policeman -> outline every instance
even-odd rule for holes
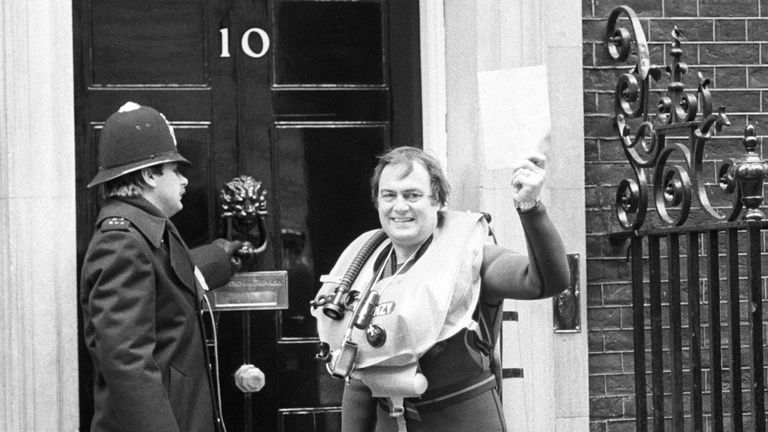
[[[209,372],[200,311],[205,290],[225,284],[236,268],[232,255],[242,245],[222,239],[190,251],[169,218],[182,209],[182,200],[188,181],[179,170],[179,164],[190,164],[178,151],[173,129],[162,114],[150,107],[128,102],[106,120],[99,142],[99,171],[87,187],[100,186],[105,200],[96,222],[96,228],[84,258],[80,289],[85,341],[94,365],[94,414],[91,431],[214,432],[219,418],[214,402],[212,377]]]

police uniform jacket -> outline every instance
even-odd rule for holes
[[[103,206],[97,220],[97,227],[85,256],[81,276],[81,302],[84,324],[84,338],[94,364],[94,416],[91,430],[95,432],[137,431],[168,432],[210,432],[215,430],[212,388],[204,343],[200,306],[203,290],[193,271],[196,263],[210,288],[221,285],[231,276],[231,267],[225,250],[211,244],[190,251],[180,237],[172,222],[154,206],[143,198],[131,199],[110,199]]]

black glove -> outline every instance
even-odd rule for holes
[[[236,251],[240,249],[243,245],[243,241],[235,240],[230,241],[223,238],[217,238],[211,243],[221,248],[226,252],[229,257],[233,257]]]
[[[240,258],[235,255],[237,251],[241,249],[243,245],[243,241],[235,240],[230,241],[223,238],[217,238],[211,243],[223,249],[229,258],[233,273],[239,271],[242,266],[242,262]]]

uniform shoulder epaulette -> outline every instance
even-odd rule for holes
[[[117,230],[124,231],[128,231],[131,225],[130,221],[122,217],[112,217],[106,219],[102,222],[100,227],[101,231],[112,231]]]

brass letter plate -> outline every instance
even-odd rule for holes
[[[288,282],[287,271],[264,271],[236,273],[226,286],[210,291],[206,294],[211,303],[214,310],[220,311],[239,310],[243,311],[254,310],[272,310],[288,308]]]

